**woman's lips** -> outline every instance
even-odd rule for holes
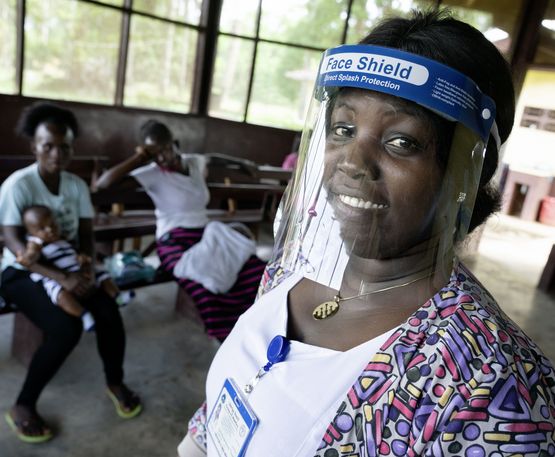
[[[367,200],[357,197],[344,194],[337,194],[337,198],[344,204],[348,206],[353,208],[364,209],[385,209],[389,207],[387,204],[378,203]]]

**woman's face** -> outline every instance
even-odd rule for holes
[[[176,151],[174,145],[173,141],[168,141],[162,142],[149,136],[145,140],[145,145],[153,148],[154,152],[154,159],[156,163],[160,166],[165,168],[174,169],[178,165],[179,161],[179,156]]]
[[[71,128],[63,128],[57,125],[49,123],[42,123],[37,126],[31,145],[32,150],[36,157],[41,175],[57,175],[67,167],[73,155],[73,142],[74,136]]]
[[[357,89],[347,89],[339,94],[334,105],[327,134],[324,174],[324,184],[336,218],[340,221],[341,235],[350,252],[365,258],[380,258],[397,257],[430,237],[438,200],[439,191],[443,174],[436,159],[435,136],[431,122],[416,105],[393,96]]]

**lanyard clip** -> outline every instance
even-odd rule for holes
[[[246,394],[250,394],[253,390],[255,386],[259,381],[271,368],[275,364],[281,362],[286,358],[290,348],[290,341],[285,337],[277,334],[271,341],[268,346],[267,355],[268,362],[264,366],[260,368],[257,374],[244,386],[243,390]]]

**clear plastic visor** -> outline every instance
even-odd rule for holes
[[[282,203],[276,226],[276,241],[272,262],[279,265],[286,273],[296,272],[311,280],[336,290],[344,289],[344,272],[358,268],[366,273],[356,275],[358,284],[350,284],[351,293],[360,294],[377,287],[397,286],[432,274],[438,269],[451,271],[454,243],[466,237],[480,177],[485,148],[479,135],[461,123],[449,120],[411,101],[385,93],[353,87],[327,87],[323,96],[314,98],[303,133],[296,172]],[[374,275],[373,269],[382,271],[379,275]],[[318,86],[315,93],[323,93]]]

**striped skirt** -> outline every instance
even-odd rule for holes
[[[217,295],[204,288],[200,283],[182,278],[176,278],[177,282],[194,301],[206,328],[207,333],[221,341],[227,337],[240,315],[252,305],[255,299],[257,291],[266,263],[252,255],[242,268],[234,285],[227,293]],[[183,253],[195,244],[200,241],[204,230],[203,228],[196,229],[174,228],[157,241],[157,253],[161,262],[160,268],[172,274],[175,265],[181,257]]]

